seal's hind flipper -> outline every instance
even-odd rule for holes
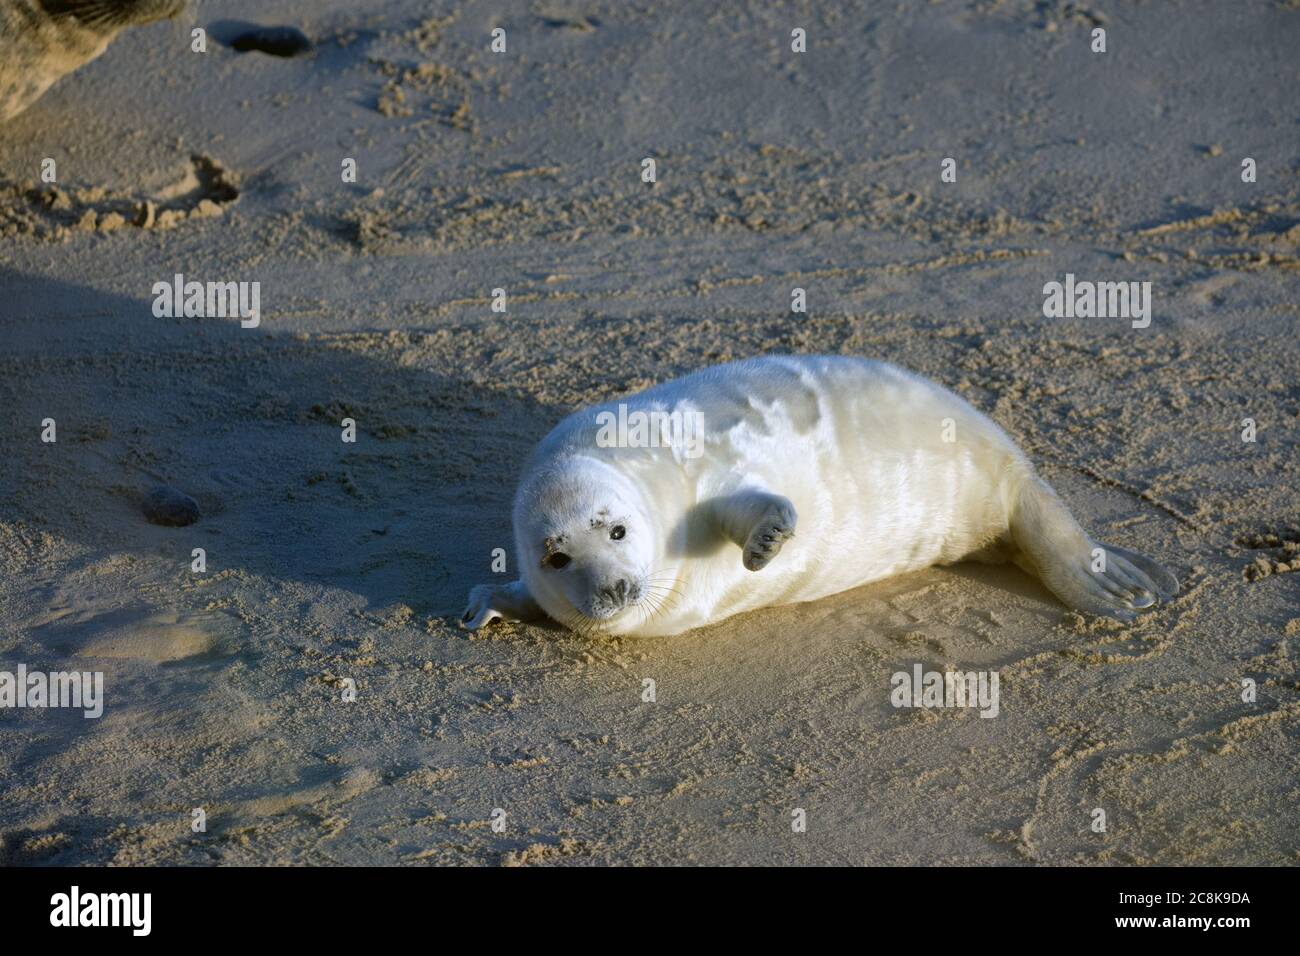
[[[1064,603],[1078,610],[1125,620],[1133,619],[1135,614],[1177,594],[1178,583],[1174,576],[1151,559],[1119,547],[1097,543],[1085,533],[1053,490],[1037,476],[1030,476],[1023,485],[1011,517],[1011,536],[1020,551],[1017,564],[1039,577]]]

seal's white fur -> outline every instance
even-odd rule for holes
[[[473,588],[463,623],[476,628],[496,617],[526,619],[542,612],[576,630],[639,635],[673,634],[763,606],[815,600],[884,577],[970,557],[1017,560],[1073,608],[1124,617],[1178,591],[1175,579],[1151,560],[1110,546],[1101,552],[1001,428],[961,399],[927,380],[884,363],[848,357],[765,357],[716,367],[568,417],[539,444],[525,468],[514,507],[515,546],[523,578],[510,586]],[[597,415],[623,402],[629,411],[701,414],[704,438],[692,458],[683,447],[599,447]],[[560,569],[546,561],[556,551],[569,559]]]

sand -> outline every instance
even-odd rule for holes
[[[98,721],[65,710],[0,712],[0,862],[12,864],[1292,864],[1300,860],[1300,505],[1300,175],[1294,107],[1300,15],[1293,3],[840,2],[717,9],[693,3],[266,2],[257,23],[302,28],[316,52],[288,60],[226,48],[246,5],[215,0],[184,22],[134,30],[0,131],[0,664],[103,671],[107,701]],[[1097,538],[1156,555],[1184,584],[1177,600],[1129,625],[1078,617],[1017,569],[964,564],[895,578],[812,604],[765,610],[669,639],[585,639],[552,627],[497,625],[471,636],[455,625],[470,586],[492,580],[491,549],[510,546],[509,504],[516,472],[534,442],[571,409],[711,364],[767,352],[831,352],[881,357],[937,379],[984,409],[1013,435]],[[1000,714],[893,708],[889,675],[916,665],[999,671]],[[1152,283],[1153,322],[1043,317],[1043,285],[1065,276]],[[262,321],[154,317],[152,287],[178,273],[202,281],[260,281]],[[149,524],[140,502],[160,482],[193,497],[203,516],[187,528]],[[190,26],[209,27],[209,53],[189,52]],[[58,191],[38,179],[44,157],[57,159]],[[1087,48],[1097,22],[1109,32],[1106,55]],[[794,286],[808,290],[808,314],[789,312]],[[808,53],[789,52],[794,26],[808,30]],[[940,182],[940,160],[957,159],[957,183]],[[507,29],[507,54],[487,49],[496,26]],[[1258,161],[1258,182],[1240,181],[1244,156]],[[42,419],[56,419],[58,442],[40,442]],[[343,417],[357,421],[357,443],[339,440]],[[346,157],[357,160],[358,182],[340,182]]]

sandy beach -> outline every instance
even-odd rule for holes
[[[205,0],[180,19],[132,30],[0,129],[0,669],[102,671],[105,711],[0,710],[0,863],[11,865],[600,865],[623,864],[1294,865],[1300,862],[1300,330],[1300,10],[1294,2],[1078,3],[984,0],[914,3],[316,2]],[[1178,598],[1129,624],[1077,615],[1021,570],[968,563],[899,576],[817,602],[758,611],[667,639],[588,638],[551,626],[457,627],[469,588],[492,579],[492,549],[511,549],[510,498],[531,447],[570,411],[717,363],[768,353],[841,353],[884,359],[935,379],[997,420],[1097,538],[1155,556],[1181,580]],[[998,671],[999,715],[892,707],[890,675],[915,666]],[[1151,320],[1044,316],[1044,288],[1065,278],[1151,283]],[[260,283],[261,321],[156,316],[154,286],[186,280]],[[225,45],[249,18],[306,32],[315,52],[285,59]],[[185,528],[147,522],[142,497],[160,483],[193,497],[202,518]],[[791,313],[792,288],[807,290],[807,314]],[[791,29],[806,29],[807,53],[791,52]],[[339,441],[343,418],[357,422],[357,442]],[[207,30],[207,53],[191,51],[193,28]]]

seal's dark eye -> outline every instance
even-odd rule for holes
[[[626,528],[622,525],[616,525],[611,529],[610,536],[611,540],[619,540],[623,539],[626,533]]]
[[[555,552],[548,556],[545,563],[554,569],[561,569],[567,565],[570,561],[570,556],[561,552]]]

